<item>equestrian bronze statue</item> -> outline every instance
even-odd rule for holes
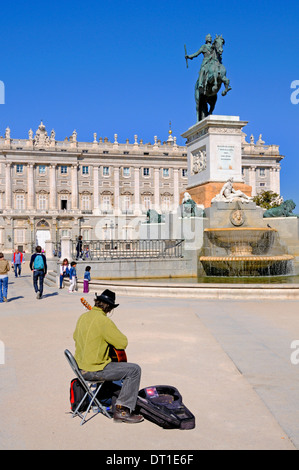
[[[225,41],[222,36],[217,35],[213,42],[210,33],[206,37],[206,42],[197,52],[188,56],[185,45],[185,57],[187,66],[188,68],[188,59],[192,60],[201,54],[203,54],[203,60],[195,86],[195,97],[196,105],[197,121],[201,120],[213,113],[217,99],[217,94],[224,83],[225,89],[221,92],[224,97],[231,88],[229,85],[230,81],[226,76],[226,70],[222,63],[222,58],[223,48]]]

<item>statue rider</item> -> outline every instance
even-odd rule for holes
[[[195,58],[202,53],[204,57],[203,61],[202,62],[199,74],[198,88],[201,93],[205,92],[205,85],[204,80],[206,83],[207,65],[209,61],[210,61],[213,56],[213,52],[212,37],[209,33],[205,39],[205,44],[201,46],[199,50],[195,53],[191,55],[186,55],[185,58],[187,59],[191,59]]]

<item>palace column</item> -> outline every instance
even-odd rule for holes
[[[256,194],[256,167],[254,166],[249,168],[249,183],[248,183],[252,188],[252,192],[251,196],[255,196]]]
[[[138,167],[136,168],[134,168],[134,214],[136,215],[141,214],[140,201],[140,168]]]
[[[27,190],[28,194],[27,203],[27,210],[31,210],[35,209],[35,198],[34,179],[34,164],[30,163],[29,163],[27,167]]]
[[[173,173],[174,197],[173,203],[174,207],[174,211],[175,210],[178,208],[179,204],[179,170],[177,169],[173,169]]]
[[[71,184],[72,192],[71,190],[72,196],[71,194],[72,200],[72,204],[71,208],[77,210],[78,208],[78,168],[77,164],[75,164],[71,166]]]
[[[160,168],[155,168],[154,171],[154,206],[155,210],[158,210],[160,206],[160,195],[159,178]]]
[[[280,169],[276,167],[273,167],[269,169],[270,173],[270,182],[269,180],[270,185],[270,189],[274,192],[280,195]]]
[[[274,183],[273,172],[273,168],[271,168],[273,167],[269,168],[269,182],[270,190],[272,190],[273,192],[277,192],[274,189]]]
[[[56,166],[55,164],[51,164],[50,167],[50,180],[49,178],[50,184],[50,190],[49,209],[52,210],[57,210],[57,194],[56,175]]]
[[[118,215],[119,213],[119,169],[118,167],[114,167],[114,215]]]
[[[280,196],[280,167],[277,167],[275,173],[275,179],[276,187],[276,191]]]
[[[94,214],[99,214],[99,168],[98,166],[94,166],[93,169],[93,193],[94,197],[93,210]]]
[[[12,195],[11,176],[11,163],[6,163],[5,166],[5,209],[6,209],[10,210],[12,207]]]

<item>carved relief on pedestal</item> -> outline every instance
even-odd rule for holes
[[[199,173],[204,170],[206,169],[207,162],[206,147],[202,147],[201,149],[197,149],[197,150],[191,153],[191,174],[193,175]]]

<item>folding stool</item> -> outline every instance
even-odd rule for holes
[[[106,417],[111,418],[112,417],[105,408],[96,397],[97,394],[101,388],[105,381],[104,380],[90,381],[85,380],[82,374],[74,357],[69,350],[65,349],[64,353],[73,371],[77,377],[83,387],[85,391],[85,394],[81,401],[76,408],[72,413],[72,417],[80,416],[81,420],[80,425],[83,425],[86,421],[86,417],[92,405],[95,404],[98,408],[98,412],[103,413]],[[90,402],[84,416],[79,412],[80,407],[88,395],[90,399]],[[95,390],[92,390],[92,385],[96,384]]]

